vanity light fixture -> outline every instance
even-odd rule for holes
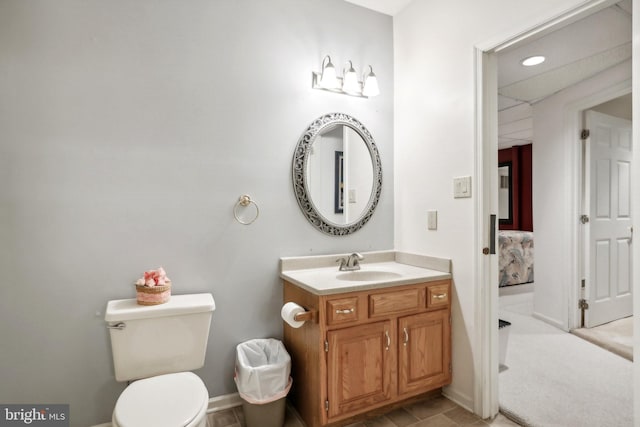
[[[379,89],[377,79],[370,66],[370,72],[364,76],[363,82],[359,81],[355,70],[352,61],[349,60],[344,70],[344,77],[337,77],[335,68],[332,63],[330,56],[326,55],[322,62],[322,70],[320,73],[316,72],[312,72],[312,88],[317,89],[325,90],[337,93],[366,98],[379,95]]]
[[[521,62],[522,65],[528,67],[538,65],[544,62],[546,59],[544,56],[540,55],[534,55],[536,56],[531,56],[524,59]]]

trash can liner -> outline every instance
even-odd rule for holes
[[[285,389],[278,393],[263,400],[254,399],[250,396],[243,393],[243,392],[239,391],[240,397],[245,401],[249,403],[259,405],[272,402],[278,400],[287,396],[289,392],[292,385],[292,380],[290,377],[288,383]],[[240,386],[238,384],[238,380],[237,375],[234,379],[240,391]]]
[[[287,395],[291,385],[290,373],[291,367],[291,359],[282,342],[275,339],[253,339],[237,345],[236,357],[235,380],[240,396],[248,402],[258,404],[271,402]]]

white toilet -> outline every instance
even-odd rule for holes
[[[143,426],[166,427],[205,427],[209,396],[205,385],[198,376],[188,371],[202,367],[204,363],[212,314],[215,309],[215,303],[212,294],[173,295],[168,303],[152,306],[137,305],[136,299],[108,301],[105,317],[110,333],[116,381],[134,381],[119,396],[112,417],[112,427],[138,427]]]

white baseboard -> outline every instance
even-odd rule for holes
[[[474,412],[473,407],[473,401],[470,397],[465,394],[461,393],[455,389],[451,386],[446,386],[448,387],[443,387],[442,392],[443,395],[465,409],[473,413]]]
[[[532,312],[532,317],[542,321],[548,324],[566,332],[569,332],[568,328],[560,322],[547,316],[541,314],[536,312]]]
[[[242,405],[242,400],[238,393],[232,393],[224,395],[216,396],[209,399],[207,413],[212,413],[240,406]]]

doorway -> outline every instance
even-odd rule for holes
[[[614,2],[590,2],[552,21],[543,23],[535,29],[498,45],[478,47],[477,52],[478,97],[477,114],[479,123],[477,157],[479,197],[477,202],[478,224],[478,241],[488,248],[495,234],[490,232],[490,217],[498,211],[497,193],[498,189],[498,166],[496,157],[497,147],[496,104],[497,85],[495,78],[497,71],[496,54],[506,48],[536,35],[555,26],[562,26],[581,17],[587,16]],[[556,316],[545,318],[542,312],[538,317],[566,331],[576,323],[580,311],[571,304],[579,299],[580,285],[579,245],[581,237],[576,217],[580,210],[580,145],[564,147],[564,158],[559,168],[571,177],[566,186],[567,197],[554,207],[559,212],[555,219],[562,225],[564,232],[562,237],[555,236],[560,255],[559,262],[564,265],[558,273],[563,281],[572,285],[564,290],[561,300],[552,301]],[[498,411],[497,368],[498,348],[497,327],[497,310],[498,292],[494,282],[497,275],[497,257],[478,254],[477,264],[480,278],[477,305],[482,326],[481,341],[482,371],[479,376],[481,382],[476,391],[476,412],[486,417],[494,415]],[[604,88],[601,94],[568,104],[563,112],[565,138],[576,138],[574,131],[580,127],[580,111],[595,104],[593,99],[606,96]],[[625,88],[615,87],[607,89],[610,94]],[[632,192],[637,193],[637,180],[632,183]]]

